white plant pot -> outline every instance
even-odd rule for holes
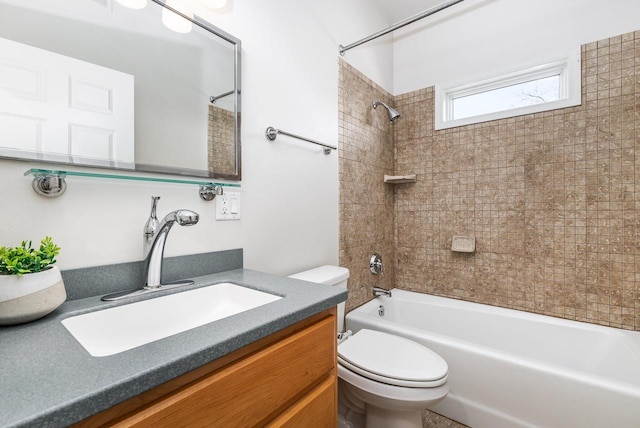
[[[9,325],[25,323],[41,318],[50,313],[62,304],[66,299],[66,292],[59,268],[54,266],[49,269],[36,273],[25,274],[21,276],[15,275],[0,275],[0,325]]]

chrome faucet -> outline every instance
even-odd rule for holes
[[[388,297],[392,297],[392,295],[391,291],[380,287],[375,287],[374,285],[373,289],[373,293],[375,297],[381,296],[383,295]]]
[[[107,301],[111,301],[159,290],[181,286],[193,284],[193,281],[180,281],[167,284],[162,284],[161,280],[162,274],[162,265],[166,240],[169,232],[173,225],[176,223],[182,226],[189,226],[197,224],[199,220],[199,215],[193,211],[182,209],[167,214],[157,227],[157,231],[153,237],[149,245],[147,250],[145,245],[146,256],[144,263],[144,283],[141,289],[119,292],[103,296],[100,300]],[[155,199],[153,209],[155,212]]]
[[[154,289],[162,286],[161,282],[162,264],[166,240],[171,227],[176,223],[182,226],[189,226],[197,224],[199,220],[199,215],[193,211],[181,209],[167,214],[160,224],[156,235],[151,245],[145,260],[145,282],[144,287]],[[186,281],[182,283],[172,283],[171,286],[184,285],[193,283],[193,281]]]

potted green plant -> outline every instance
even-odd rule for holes
[[[32,241],[22,241],[21,245],[14,248],[0,247],[0,325],[8,325],[24,323],[38,319],[52,312],[66,300],[66,293],[60,271],[57,266],[52,265],[56,262],[55,257],[59,254],[60,248],[53,242],[52,238],[47,236],[41,242],[39,248],[32,248]]]

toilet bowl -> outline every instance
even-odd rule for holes
[[[421,411],[440,402],[448,394],[448,365],[439,355],[422,345],[405,338],[373,330],[363,329],[354,333],[348,332],[344,333],[338,343],[338,363],[339,393],[341,402],[349,411],[364,414],[367,428],[422,428]],[[295,274],[292,278],[346,288],[349,272],[346,268],[334,266],[324,266]],[[338,331],[342,333],[344,324],[344,302],[338,306]]]

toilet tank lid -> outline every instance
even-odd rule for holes
[[[320,283],[330,285],[335,285],[349,278],[349,270],[346,268],[338,266],[327,265],[319,267],[313,269],[297,273],[289,277],[292,278],[316,283]]]

